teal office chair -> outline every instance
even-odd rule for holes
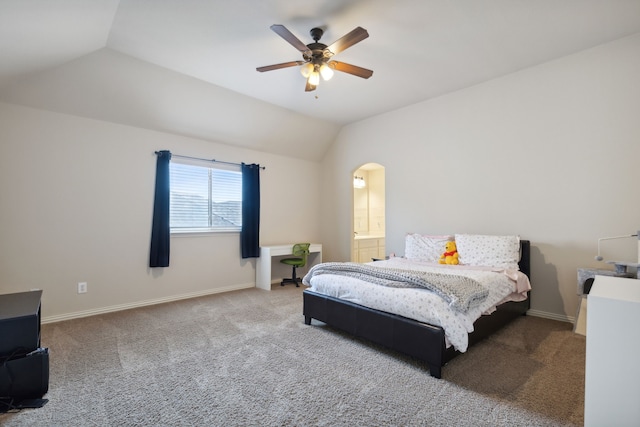
[[[280,262],[284,264],[292,266],[292,278],[284,278],[281,283],[281,286],[283,286],[287,283],[295,283],[296,287],[299,287],[299,282],[302,280],[296,276],[296,269],[306,266],[307,258],[309,251],[310,243],[298,243],[293,245],[292,253],[294,257],[290,258],[281,259]]]

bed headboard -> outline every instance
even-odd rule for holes
[[[520,249],[521,255],[519,263],[519,267],[521,272],[528,276],[531,281],[530,262],[530,240],[520,240]]]

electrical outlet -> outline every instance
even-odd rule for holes
[[[87,291],[87,282],[79,282],[77,286],[77,291],[79,294],[82,293],[86,293]]]

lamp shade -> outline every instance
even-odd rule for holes
[[[333,76],[334,75],[334,71],[326,64],[322,64],[320,67],[320,73],[325,81],[326,81],[330,80]]]
[[[308,62],[307,62],[300,67],[300,71],[302,75],[306,78],[308,78],[313,71],[314,70],[314,66],[312,63]]]
[[[320,74],[316,71],[312,71],[314,72],[311,72],[308,78],[308,83],[311,85],[316,86],[319,84],[320,80]]]

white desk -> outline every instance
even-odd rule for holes
[[[290,244],[264,246],[260,247],[260,256],[257,261],[256,266],[256,287],[262,289],[271,290],[271,283],[272,279],[271,274],[273,257],[286,256],[292,255],[292,250],[294,243]],[[310,254],[307,260],[307,265],[314,265],[322,262],[322,244],[311,243],[309,250]]]

